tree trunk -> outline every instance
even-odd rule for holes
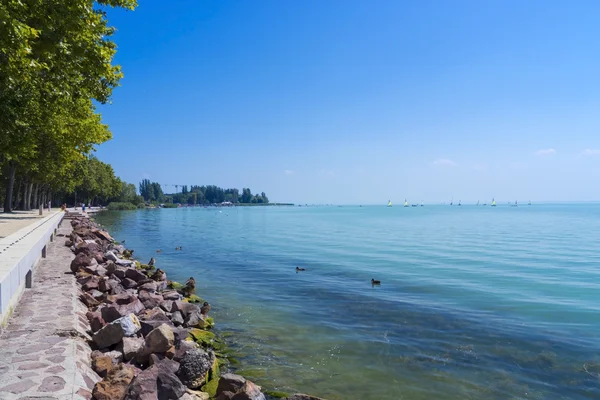
[[[14,162],[9,162],[8,173],[6,179],[6,195],[4,205],[4,212],[12,212],[13,189],[16,169]]]
[[[24,204],[25,202],[25,210],[29,211],[32,209],[31,206],[31,196],[33,188],[33,183],[28,183],[26,184],[25,195],[26,193]]]
[[[15,197],[13,205],[14,210],[15,209],[20,209],[22,189],[22,179],[18,178],[15,193]]]
[[[23,180],[21,184],[21,193],[20,206],[20,210],[24,211],[28,210],[26,208],[26,201],[28,184],[27,182]]]
[[[34,184],[34,188],[32,198],[32,208],[37,209],[39,208],[40,203],[38,193],[39,187],[39,183]]]

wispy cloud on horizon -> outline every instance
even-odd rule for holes
[[[600,155],[600,149],[586,149],[580,154],[589,156],[596,155]]]
[[[534,153],[538,156],[552,155],[556,153],[556,150],[552,148],[547,148],[549,149],[541,149],[535,152],[537,153]]]
[[[285,171],[284,169],[284,174],[290,176],[288,175],[292,175],[295,173],[293,172],[295,171],[291,170],[286,169]]]
[[[443,158],[442,159],[438,159],[433,162],[433,165],[436,166],[453,166],[457,164],[457,163],[449,159]]]

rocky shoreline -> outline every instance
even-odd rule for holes
[[[65,243],[76,255],[69,267],[81,288],[80,300],[88,309],[86,316],[90,325],[91,368],[102,378],[93,388],[92,398],[98,400],[132,400],[136,399],[179,400],[267,400],[277,398],[292,400],[322,400],[316,397],[302,394],[276,396],[241,376],[228,373],[227,345],[212,331],[215,322],[208,315],[211,306],[195,295],[195,283],[193,277],[184,285],[168,280],[165,272],[152,265],[142,264],[132,258],[134,252],[115,242],[109,234],[88,218],[76,218],[71,221],[73,230]]]

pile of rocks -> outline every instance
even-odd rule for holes
[[[88,308],[87,317],[91,326],[92,367],[102,379],[93,387],[93,397],[98,400],[148,399],[171,400],[185,399],[190,400],[214,398],[220,400],[267,400],[260,387],[238,375],[220,373],[219,341],[210,329],[214,324],[208,314],[210,307],[206,302],[200,307],[192,302],[200,300],[190,289],[169,281],[163,271],[130,259],[133,252],[116,243],[110,235],[88,219],[71,220],[73,230],[66,243],[76,255],[70,267],[82,289],[80,299]],[[294,395],[288,400],[313,400],[318,398],[303,395]]]

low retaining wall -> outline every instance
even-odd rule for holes
[[[64,216],[64,212],[58,212],[27,226],[4,238],[0,239],[0,327],[5,325],[15,305],[19,300],[25,288],[32,288],[32,277],[35,266],[39,259],[46,256],[46,245],[54,239],[56,231]]]

